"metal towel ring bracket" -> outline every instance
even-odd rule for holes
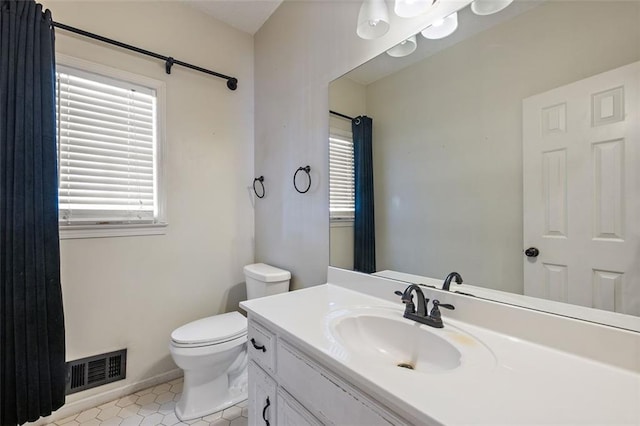
[[[294,187],[296,191],[302,194],[303,194],[309,191],[312,182],[311,180],[310,171],[311,169],[309,165],[308,165],[304,167],[299,167],[294,174],[293,181]],[[301,171],[307,172],[306,173],[308,177],[308,185],[305,190],[300,190],[297,186],[296,180],[297,174]]]
[[[265,194],[266,194],[264,184],[264,178],[265,177],[261,176],[257,178],[254,178],[253,184],[253,188],[255,195],[259,198],[264,198]],[[258,182],[262,188],[262,195],[259,195],[259,194],[256,188],[256,182]]]

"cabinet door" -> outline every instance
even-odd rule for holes
[[[276,393],[277,387],[276,382],[263,371],[258,365],[251,361],[248,366],[248,406],[249,410],[248,417],[248,423],[252,426],[277,426],[276,415]]]
[[[277,392],[277,410],[278,426],[321,426],[322,424],[298,402],[282,388],[279,388]]]

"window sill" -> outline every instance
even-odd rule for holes
[[[162,235],[166,234],[167,223],[159,223],[157,224],[125,224],[103,225],[59,225],[59,231],[60,239],[72,239],[95,238],[140,236],[155,235]]]

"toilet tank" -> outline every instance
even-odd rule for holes
[[[281,269],[262,263],[257,263],[244,266],[244,271],[246,282],[247,298],[252,299],[276,294],[288,292],[291,275],[289,271]]]

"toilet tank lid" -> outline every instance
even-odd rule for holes
[[[244,273],[248,276],[261,281],[267,282],[271,282],[289,280],[291,277],[291,272],[281,269],[262,263],[253,264],[244,266]]]
[[[194,321],[178,328],[171,333],[171,337],[172,341],[178,344],[188,345],[209,344],[226,341],[241,336],[247,332],[247,321],[245,317],[238,312],[230,312],[209,317]]]

